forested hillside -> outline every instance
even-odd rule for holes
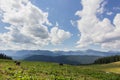
[[[7,59],[12,60],[12,58],[11,57],[4,54],[5,53],[0,53],[0,59]]]
[[[94,61],[96,62],[93,63],[98,64],[104,64],[114,62],[120,61],[120,55],[114,55],[116,56],[112,56],[100,58]]]

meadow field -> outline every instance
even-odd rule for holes
[[[120,80],[120,62],[118,62],[107,64],[103,64],[99,65],[101,64],[89,65],[76,65],[78,66],[63,64],[65,65],[60,65],[57,63],[40,62],[33,62],[25,61],[21,61],[21,65],[19,66],[18,66],[13,62],[15,61],[9,60],[2,60],[1,58],[0,63],[0,80]]]

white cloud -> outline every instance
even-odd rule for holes
[[[58,29],[57,25],[55,28],[54,26],[51,30],[51,34],[50,35],[51,39],[51,43],[55,45],[58,44],[59,44],[65,40],[71,37],[71,36],[70,32],[65,31],[61,29]]]
[[[120,7],[113,7],[113,10],[120,10]]]
[[[51,34],[48,30],[48,26],[49,26],[53,25],[49,22],[48,17],[48,13],[43,11],[34,5],[28,0],[0,0],[0,13],[2,17],[1,20],[3,23],[7,23],[11,25],[5,28],[9,30],[9,31],[4,33],[0,33],[0,43],[3,44],[1,47],[0,45],[0,49],[41,49],[39,48],[45,45],[48,45],[51,40],[50,40],[52,36],[52,40],[53,39],[52,35],[54,35],[53,32],[51,36]],[[61,30],[57,29],[59,37],[58,38],[62,40],[57,40],[61,42],[68,38],[68,37],[66,38],[65,39],[63,38],[63,34],[65,34],[65,37],[66,37],[66,33],[68,36],[68,32],[66,32],[63,30]],[[53,30],[52,28],[51,32]],[[4,45],[5,43],[5,46],[2,46]]]
[[[77,25],[76,21],[70,20],[70,23],[73,25],[71,26],[76,26]]]
[[[120,35],[119,37],[120,31],[120,14],[117,14],[115,18],[114,19],[114,25],[112,24],[111,23],[109,19],[108,18],[104,18],[102,21],[100,20],[99,19],[97,16],[98,13],[99,15],[98,10],[102,8],[100,8],[101,3],[103,3],[103,0],[83,0],[81,1],[83,8],[81,11],[77,11],[76,14],[77,15],[80,17],[80,20],[76,21],[78,22],[78,28],[81,34],[80,40],[77,42],[78,46],[76,46],[80,48],[82,47],[86,47],[92,44],[98,44],[105,48],[108,48],[109,46],[109,49],[114,48],[120,48],[120,46],[118,46],[120,42]]]
[[[114,14],[112,13],[114,12],[108,12],[105,14],[110,15]]]
[[[103,2],[101,2],[100,6],[97,10],[98,13],[101,14],[106,10],[105,7],[105,5],[108,3],[105,1]]]
[[[66,51],[64,52],[70,51],[68,48],[56,48],[50,51]]]

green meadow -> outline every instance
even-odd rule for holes
[[[120,80],[120,62],[118,62],[107,64],[101,64],[97,65],[99,64],[91,65],[76,65],[78,66],[64,64],[63,66],[58,64],[58,63],[39,62],[33,62],[25,61],[21,61],[21,65],[19,66],[18,66],[13,62],[15,61],[9,60],[2,60],[1,58],[0,63],[0,80]]]

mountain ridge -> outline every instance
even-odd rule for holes
[[[19,51],[15,50],[0,50],[1,53],[5,53],[6,55],[10,56],[15,60],[26,60],[26,58],[31,57],[33,58],[34,55],[36,58],[36,55],[40,57],[41,59],[41,56],[45,57],[45,60],[47,56],[48,57],[52,60],[51,56],[52,57],[58,57],[58,58],[62,56],[62,58],[65,58],[65,60],[67,55],[67,58],[73,58],[74,56],[74,60],[76,55],[76,59],[78,55],[80,57],[84,56],[84,58],[86,59],[81,58],[78,60],[80,60],[84,62],[85,59],[87,60],[89,60],[86,58],[88,58],[92,59],[93,58],[98,59],[95,57],[103,57],[116,55],[120,55],[120,52],[117,52],[113,51],[115,52],[111,51],[106,52],[93,50],[88,49],[90,50],[78,51],[56,51],[42,50],[17,50]],[[91,55],[93,57],[91,58],[90,57]],[[54,59],[53,62],[55,62]]]
[[[76,65],[85,64],[90,64],[94,63],[95,60],[101,57],[99,56],[95,56],[81,55],[65,55],[57,56],[53,56],[39,55],[35,55],[28,57],[23,60],[30,61],[39,61],[48,62],[52,62],[66,64]]]

